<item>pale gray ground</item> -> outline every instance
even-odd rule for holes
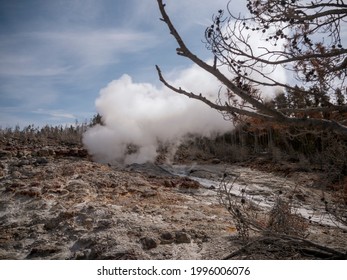
[[[221,259],[242,246],[237,238],[235,226],[229,213],[219,202],[216,190],[210,186],[226,172],[231,176],[240,175],[237,188],[245,188],[248,193],[266,207],[271,203],[270,193],[281,189],[288,193],[295,189],[299,209],[312,210],[319,200],[320,191],[310,187],[310,180],[304,176],[288,179],[244,167],[217,165],[156,166],[151,164],[140,166],[135,165],[122,168],[95,163],[73,150],[58,151],[54,148],[47,147],[24,151],[20,154],[2,151],[0,158],[0,259],[171,259]],[[309,239],[334,248],[346,250],[346,231],[327,224],[329,222],[317,212],[317,221],[308,225]],[[185,179],[184,175],[194,176],[204,185]],[[181,176],[171,176],[172,172]]]

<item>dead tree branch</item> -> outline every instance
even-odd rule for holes
[[[347,127],[337,120],[313,117],[312,116],[300,118],[287,114],[289,110],[294,110],[287,108],[277,109],[267,105],[265,101],[251,94],[250,91],[252,84],[267,85],[266,82],[257,81],[252,78],[248,77],[247,73],[241,73],[240,69],[248,69],[251,71],[258,71],[255,65],[261,63],[265,65],[278,64],[285,64],[288,62],[298,61],[293,54],[297,53],[290,46],[289,51],[284,52],[268,50],[268,55],[277,56],[275,59],[263,59],[266,55],[257,56],[253,55],[252,49],[243,35],[239,35],[238,40],[243,43],[249,51],[241,51],[237,44],[230,35],[225,37],[221,30],[222,12],[215,19],[215,24],[212,30],[207,28],[207,36],[211,37],[211,49],[221,64],[228,64],[228,67],[235,72],[239,84],[222,73],[219,69],[215,60],[212,66],[210,65],[191,52],[176,29],[167,13],[165,9],[165,5],[162,0],[157,0],[158,5],[162,16],[161,20],[166,24],[171,34],[178,43],[177,54],[186,57],[216,78],[227,88],[227,93],[235,95],[239,97],[241,101],[237,104],[218,104],[209,100],[202,95],[187,91],[169,84],[164,78],[159,67],[156,66],[159,78],[165,86],[178,93],[203,102],[212,108],[231,115],[237,114],[260,119],[270,122],[290,126],[294,126],[303,128],[329,130],[347,136]],[[315,49],[310,52],[303,52],[300,57],[304,59],[295,66],[297,71],[310,66],[301,65],[304,63],[310,63],[311,67],[317,67],[312,71],[310,70],[309,74],[302,72],[309,78],[318,75],[317,79],[324,75],[321,71],[325,65],[327,70],[332,69],[331,65],[347,53],[346,49],[324,51],[323,47],[317,45]],[[336,112],[336,107],[326,100],[324,108],[307,109],[309,111]],[[272,85],[277,85],[292,90],[294,86],[287,86],[271,79]],[[339,113],[347,111],[347,106],[344,105],[339,107]],[[235,61],[234,56],[239,54],[246,59]],[[280,38],[288,38],[283,34],[278,32],[276,41]],[[302,95],[309,92],[305,90],[300,90]],[[337,68],[343,68],[344,60]],[[238,27],[240,32],[248,26],[245,27]],[[236,36],[235,30],[230,33]],[[288,57],[281,61],[280,57]],[[301,40],[310,40],[305,37]],[[305,108],[297,108],[301,110],[305,110]],[[331,56],[335,59],[331,61]],[[318,65],[323,62],[322,66]]]

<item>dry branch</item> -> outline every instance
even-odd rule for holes
[[[316,49],[294,56],[295,52],[289,48],[286,52],[273,51],[269,50],[268,54],[277,56],[277,59],[264,59],[262,55],[257,57],[253,54],[251,46],[247,42],[248,39],[241,35],[233,41],[236,31],[234,30],[229,31],[234,37],[221,33],[222,28],[217,25],[222,25],[222,13],[215,18],[216,23],[213,30],[207,28],[207,36],[211,36],[211,49],[214,54],[214,64],[210,65],[191,52],[176,29],[167,13],[165,9],[165,5],[162,0],[157,0],[158,5],[162,16],[161,20],[166,24],[169,29],[170,33],[175,39],[178,45],[177,54],[186,57],[216,78],[227,88],[227,94],[237,95],[240,99],[237,104],[226,103],[220,104],[207,99],[202,93],[197,94],[172,85],[165,80],[158,65],[156,67],[160,81],[166,86],[175,92],[200,101],[217,110],[232,117],[235,114],[263,120],[272,123],[303,128],[311,129],[330,130],[347,137],[347,127],[340,121],[336,119],[327,119],[320,117],[296,117],[287,113],[291,111],[300,110],[308,113],[315,111],[334,113],[341,113],[347,111],[347,106],[343,105],[338,107],[331,103],[326,101],[324,106],[312,108],[286,108],[278,109],[267,105],[265,101],[260,99],[250,93],[251,83],[256,83],[263,86],[270,85],[266,82],[257,81],[245,74],[240,74],[239,70],[235,72],[238,68],[247,69],[261,73],[256,66],[260,63],[265,65],[278,64],[282,65],[291,62],[297,62],[298,71],[303,67],[308,67],[302,63],[310,63],[315,66],[318,63],[327,63],[327,72],[332,73],[333,69],[330,65],[335,62],[346,54],[347,50],[342,48],[329,51],[325,51],[324,48],[317,45]],[[222,73],[217,66],[225,64],[238,75],[238,77],[246,83],[250,83],[248,87],[236,85],[235,80],[231,79]],[[277,85],[283,88],[293,90],[293,86],[285,85],[270,79],[273,85]],[[324,65],[318,66],[306,75],[313,76],[312,71],[318,71],[321,77]],[[237,45],[237,40],[242,43],[250,52],[242,51]],[[235,55],[240,55],[245,58],[236,62],[232,59]],[[345,63],[343,60],[337,68],[341,69]],[[301,94],[308,94],[307,90],[301,90]],[[282,33],[277,33],[279,37],[284,36]],[[340,9],[338,14],[343,14],[342,10]],[[327,13],[325,12],[320,15],[322,17]],[[281,19],[274,18],[274,20],[281,21]],[[262,73],[262,77],[267,76]],[[284,60],[280,57],[286,57]],[[237,20],[242,21],[238,17]]]

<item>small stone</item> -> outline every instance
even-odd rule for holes
[[[0,150],[0,159],[8,159],[12,158],[12,153],[9,151],[4,150]]]
[[[150,237],[144,237],[140,239],[140,243],[141,243],[143,249],[145,250],[149,250],[157,247],[158,244],[157,244],[156,240]]]
[[[157,191],[151,189],[147,189],[143,191],[141,196],[145,198],[152,197],[157,195]]]
[[[26,165],[30,165],[30,161],[26,159],[22,160],[20,160],[16,165],[17,167],[21,167]]]
[[[190,237],[187,233],[182,231],[179,231],[175,233],[175,242],[178,244],[185,243],[189,243],[191,242],[191,238]]]
[[[105,230],[111,227],[112,225],[112,221],[106,220],[99,220],[96,226],[96,229],[99,230]]]
[[[174,236],[172,233],[168,232],[165,232],[161,234],[160,238],[161,244],[170,244],[174,242],[175,241]]]
[[[35,162],[35,165],[44,165],[48,163],[48,160],[46,158],[42,157],[38,158],[37,158]]]
[[[299,200],[303,202],[307,201],[306,200],[304,195],[300,194],[296,194],[295,197]]]
[[[132,211],[136,213],[140,213],[141,212],[141,208],[137,205],[135,205],[132,209]]]
[[[45,148],[38,150],[36,153],[37,156],[41,157],[45,157],[54,155],[55,153],[54,151],[48,148]]]
[[[84,221],[84,225],[85,227],[90,229],[91,228],[93,227],[93,222],[95,221],[91,218],[86,218]]]
[[[169,180],[164,180],[164,186],[167,188],[172,188],[176,187],[175,183],[173,181]]]
[[[137,257],[135,252],[131,250],[124,250],[122,251],[106,253],[103,259],[114,260],[137,260]]]
[[[56,253],[60,251],[60,249],[54,246],[46,245],[48,246],[43,245],[31,249],[30,253],[27,255],[26,259],[38,259],[47,258],[47,257]]]
[[[200,183],[196,181],[192,180],[188,178],[184,178],[180,180],[180,186],[179,186],[180,188],[189,189],[197,189],[201,187]]]

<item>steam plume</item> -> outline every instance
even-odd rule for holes
[[[188,132],[204,136],[209,136],[215,133],[223,133],[232,129],[232,124],[224,120],[221,114],[198,101],[173,93],[163,86],[159,88],[149,83],[135,83],[129,75],[124,74],[120,78],[109,83],[106,87],[102,89],[95,103],[97,111],[102,117],[104,125],[97,125],[87,130],[83,138],[84,144],[97,161],[104,162],[142,163],[155,160],[159,142],[177,144]],[[206,94],[214,101],[217,97],[216,93],[220,84],[217,80],[213,80],[209,75],[196,66],[192,67],[181,72],[173,83],[189,90]],[[128,153],[129,144],[137,147],[136,152]]]
[[[231,122],[225,121],[220,113],[210,108],[203,103],[172,92],[163,86],[157,87],[148,83],[135,83],[129,75],[124,74],[120,78],[109,83],[106,87],[102,89],[95,103],[97,111],[102,117],[104,125],[97,125],[86,131],[83,140],[84,144],[97,161],[110,163],[119,162],[128,164],[133,163],[143,163],[149,161],[153,162],[157,155],[158,143],[170,143],[174,146],[188,133],[196,134],[207,137],[217,133],[224,133],[233,129]],[[182,71],[170,83],[196,93],[201,93],[212,101],[216,101],[218,90],[222,84],[198,66],[194,65]],[[283,70],[270,73],[285,80],[285,75]],[[269,91],[265,91],[264,97],[275,95],[276,87]],[[129,154],[129,144],[136,148]]]

